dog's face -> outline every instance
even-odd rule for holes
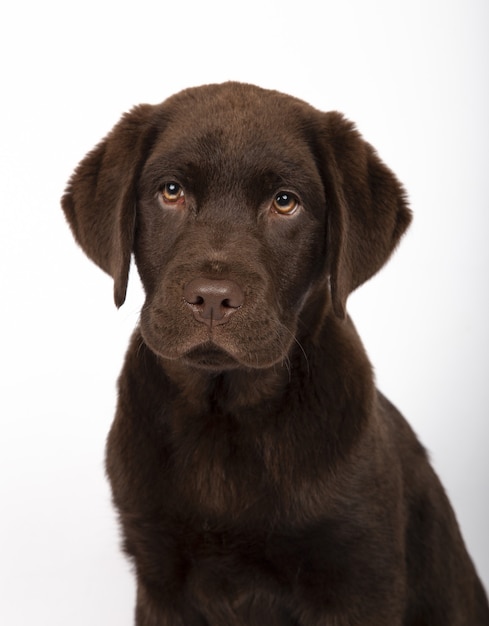
[[[141,316],[141,333],[149,347],[161,357],[208,369],[265,368],[285,359],[297,334],[300,316],[309,301],[323,291],[325,307],[331,302],[337,316],[344,316],[347,294],[383,265],[410,220],[400,184],[348,122],[336,113],[323,114],[304,103],[285,95],[246,85],[231,83],[188,90],[157,106],[142,105],[123,118],[108,137],[80,164],[64,197],[63,206],[79,242],[97,263],[115,277],[116,303],[123,303],[130,256],[133,250],[147,297]]]
[[[269,98],[247,92],[230,94],[217,105],[206,93],[199,103],[186,96],[169,108],[176,110],[157,139],[142,172],[138,187],[139,204],[135,241],[136,260],[147,295],[141,318],[141,328],[144,339],[153,350],[165,358],[182,359],[191,364],[217,368],[241,366],[263,369],[285,358],[296,331],[297,320],[310,288],[324,270],[326,238],[323,186],[310,147],[305,138],[302,117],[289,102],[278,100],[271,115]]]

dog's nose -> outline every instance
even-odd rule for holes
[[[238,310],[244,304],[244,295],[239,285],[235,282],[231,280],[215,280],[199,277],[190,281],[184,288],[184,299],[193,311],[195,317],[199,322],[203,322],[210,326],[223,324],[227,322],[230,316]]]

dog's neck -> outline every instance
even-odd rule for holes
[[[191,412],[213,412],[238,413],[247,408],[253,410],[264,402],[269,402],[280,396],[287,384],[289,373],[285,364],[278,364],[270,368],[256,370],[245,368],[239,368],[222,371],[210,372],[175,361],[167,361],[160,358],[160,363],[168,378],[178,391],[177,398],[186,403]]]

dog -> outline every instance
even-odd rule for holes
[[[137,626],[489,626],[489,610],[485,592],[465,547],[452,508],[420,442],[398,410],[376,389],[371,365],[346,309],[348,295],[382,267],[412,220],[403,186],[351,123],[338,112],[322,112],[291,96],[245,84],[231,82],[188,89],[155,106],[141,104],[125,115],[101,143],[82,160],[69,182],[61,203],[76,240],[91,259],[113,278],[116,306],[124,303],[132,254],[145,291],[145,301],[120,375],[118,406],[107,444],[106,467],[123,535],[124,549],[134,564],[137,587],[135,622]]]

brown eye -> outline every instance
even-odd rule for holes
[[[279,192],[275,197],[272,204],[272,209],[276,212],[283,215],[291,215],[297,210],[299,206],[299,202],[296,196],[288,192]]]
[[[182,188],[178,183],[174,182],[170,182],[165,184],[161,192],[161,198],[164,204],[170,205],[179,204],[183,204],[185,201],[185,196],[184,192]]]

